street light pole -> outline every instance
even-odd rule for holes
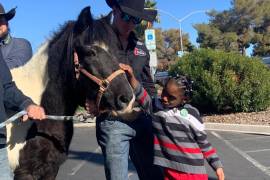
[[[180,30],[179,28],[180,32],[180,41],[182,55],[184,53],[183,46],[182,30],[182,24],[181,24],[184,20],[193,15],[199,13],[204,13],[208,11],[206,10],[196,10],[198,11],[194,11],[188,14],[182,18],[180,19],[178,19],[179,26]]]
[[[193,11],[182,18],[180,19],[175,16],[169,12],[165,11],[161,9],[156,9],[157,11],[167,15],[171,17],[173,19],[178,22],[179,26],[180,44],[180,49],[183,55],[184,52],[183,47],[182,27],[182,22],[186,19],[194,14],[200,13],[204,13],[208,11],[209,10],[201,10]]]
[[[179,28],[180,40],[180,44],[182,55],[184,53],[183,49],[183,45],[182,32],[182,26],[180,20],[179,23]]]

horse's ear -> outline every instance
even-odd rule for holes
[[[78,34],[82,33],[85,29],[92,25],[93,21],[92,14],[91,16],[90,6],[88,6],[84,8],[79,15],[77,20],[75,24],[74,31],[74,32]]]
[[[108,25],[109,23],[110,25],[111,21],[113,14],[111,11],[109,14],[104,17],[103,18]]]

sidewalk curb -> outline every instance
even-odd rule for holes
[[[218,123],[205,123],[206,130],[226,131],[238,132],[245,133],[259,134],[270,135],[270,126],[262,125],[255,125],[237,124]],[[78,128],[95,127],[96,123],[94,122],[92,123],[76,123],[75,122],[74,127]]]
[[[261,134],[266,135],[270,135],[270,126],[260,125],[255,125],[237,124],[218,123],[205,123],[206,130],[221,131],[228,131],[244,133]],[[79,128],[95,127],[96,123],[94,122],[92,123],[76,123],[75,122],[74,127]]]
[[[240,124],[236,124],[218,123],[205,123],[206,130],[226,131],[239,132],[244,133],[261,134],[266,135],[270,135],[270,126],[262,125],[254,125]]]
[[[95,127],[96,125],[96,123],[94,122],[90,122],[92,123],[74,123],[74,127],[76,128],[80,128],[91,127]]]

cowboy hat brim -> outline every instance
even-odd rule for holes
[[[141,19],[152,22],[154,21],[157,15],[157,11],[153,9],[154,10],[150,9],[144,9],[143,12],[139,12],[125,6],[123,6],[119,5],[116,0],[106,0],[106,2],[108,5],[108,6],[112,8],[114,6],[112,5],[118,4],[120,7],[122,11],[132,16],[141,18]]]
[[[111,9],[113,5],[117,3],[116,2],[115,0],[106,0],[106,2]]]
[[[6,21],[9,21],[10,20],[15,16],[16,12],[16,7],[12,9],[8,12],[6,13],[0,13],[0,17],[3,16],[5,17]]]
[[[157,11],[153,9],[144,9],[143,12],[134,11],[133,9],[123,6],[120,5],[121,10],[126,13],[132,16],[140,18],[147,21],[152,22],[154,21],[157,15]]]

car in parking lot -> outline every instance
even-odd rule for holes
[[[169,72],[167,71],[157,71],[154,76],[154,82],[158,84],[163,84],[164,85],[166,81],[169,77]]]
[[[266,57],[264,57],[262,58],[262,62],[268,66],[270,69],[270,56]]]

